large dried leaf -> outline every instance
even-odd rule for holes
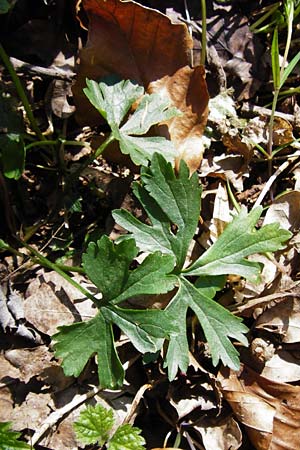
[[[168,98],[183,112],[182,116],[169,120],[167,124],[169,128],[163,126],[156,130],[157,134],[169,137],[174,143],[178,151],[178,159],[182,156],[188,163],[191,170],[195,170],[201,162],[203,150],[201,139],[206,122],[208,111],[208,93],[205,80],[204,67],[189,68],[192,41],[185,24],[175,24],[165,15],[155,10],[144,7],[132,1],[110,0],[83,0],[83,4],[89,20],[88,40],[85,48],[81,51],[79,71],[77,81],[74,87],[74,97],[77,108],[77,120],[82,124],[95,125],[101,123],[101,118],[88,102],[82,91],[85,86],[86,78],[98,80],[108,75],[116,74],[125,79],[130,79],[145,87],[147,92],[156,93]]]
[[[237,418],[245,427],[248,435],[255,449],[260,450],[298,450],[300,439],[300,413],[299,409],[300,391],[300,387],[287,384],[274,382],[262,377],[255,372],[245,367],[240,376],[233,372],[227,373],[224,372],[219,378],[221,384],[224,397],[230,404]]]

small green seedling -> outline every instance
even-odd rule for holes
[[[98,403],[96,406],[88,406],[85,410],[81,412],[78,420],[73,424],[78,441],[86,445],[93,444],[98,444],[101,448],[105,445],[108,450],[144,450],[145,440],[141,435],[140,437],[141,430],[128,424],[124,424],[118,427],[114,433],[111,432],[114,424],[113,410],[107,409]]]

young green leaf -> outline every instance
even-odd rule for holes
[[[87,406],[86,409],[81,412],[79,417],[77,421],[73,424],[75,431],[76,437],[81,443],[86,444],[94,444],[98,443],[101,447],[108,441],[110,433],[114,423],[114,418],[112,409],[107,409],[99,404],[94,405],[96,406]]]
[[[140,437],[141,430],[135,427],[133,427],[129,424],[124,424],[119,427],[108,443],[108,450],[144,450],[145,440],[141,435]]]
[[[11,423],[9,422],[4,422],[0,423],[0,446],[1,450],[30,450],[30,445],[29,445],[24,442],[18,440],[19,436],[20,438],[21,433],[17,432],[11,430]]]
[[[118,140],[121,151],[125,154],[129,154],[133,162],[138,165],[146,165],[155,152],[162,152],[167,160],[174,161],[176,154],[176,150],[173,143],[163,137],[145,137],[140,136],[147,133],[152,126],[169,119],[180,114],[179,110],[174,107],[170,107],[170,100],[157,94],[147,94],[142,97],[144,93],[144,88],[135,84],[128,80],[115,83],[106,81],[98,82],[86,79],[87,86],[84,90],[84,92],[92,104],[107,121],[111,128],[114,139]],[[121,127],[121,123],[135,102],[141,98],[140,103],[135,111],[125,124]]]
[[[189,276],[234,274],[242,276],[249,279],[253,282],[257,282],[259,278],[261,267],[258,263],[244,259],[248,256],[257,253],[263,253],[276,251],[284,248],[284,243],[291,237],[291,233],[286,230],[280,229],[279,224],[272,224],[266,225],[255,231],[255,226],[263,209],[259,207],[254,209],[248,214],[245,208],[242,208],[240,213],[227,226],[224,231],[215,243],[196,261],[191,266],[185,270],[185,275]]]
[[[177,268],[181,268],[185,262],[187,251],[196,229],[200,212],[201,192],[196,172],[190,178],[188,169],[185,163],[181,161],[179,172],[176,176],[172,167],[161,155],[157,154],[153,158],[150,167],[142,171],[141,176],[143,185],[135,185],[134,192],[151,220],[151,225],[144,224],[135,218],[129,213],[123,210],[114,210],[113,215],[116,222],[132,233],[140,250],[150,252],[159,250],[165,253],[170,253],[175,256]]]

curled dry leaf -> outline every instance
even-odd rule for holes
[[[237,419],[245,426],[248,435],[255,449],[260,450],[298,450],[300,439],[300,413],[299,409],[300,391],[300,387],[282,383],[277,383],[264,378],[245,366],[240,376],[235,372],[224,371],[219,375],[219,379],[224,397],[231,406]]]
[[[155,10],[147,8],[132,1],[108,0],[83,0],[83,5],[89,19],[87,44],[80,54],[80,62],[77,81],[73,89],[75,102],[77,109],[77,119],[80,124],[96,125],[101,123],[101,118],[85,97],[83,93],[86,78],[98,80],[108,75],[117,74],[122,78],[134,80],[145,88],[148,93],[158,93],[169,98],[172,105],[177,107],[184,113],[179,117],[168,120],[168,129],[164,126],[159,127],[156,131],[159,135],[166,136],[173,141],[178,151],[178,160],[182,157],[188,164],[192,171],[198,168],[202,158],[203,148],[201,139],[208,115],[208,93],[205,78],[204,68],[200,66],[193,69],[189,67],[192,41],[185,24],[175,24],[165,15]]]

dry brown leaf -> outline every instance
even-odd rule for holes
[[[278,350],[273,356],[272,358],[267,361],[260,375],[272,381],[277,382],[283,382],[285,383],[299,381],[300,379],[300,362],[299,358],[295,358],[290,352],[283,350]]]
[[[164,133],[166,127],[162,127],[159,134],[165,135],[166,138],[169,135],[178,152],[177,163],[181,159],[185,160],[191,171],[196,171],[201,162],[204,150],[202,141],[202,137],[206,124],[208,113],[208,102],[209,98],[205,80],[205,71],[202,65],[192,69],[187,66],[181,68],[173,75],[166,75],[160,80],[151,82],[148,88],[148,92],[153,93],[162,93],[170,98],[173,105],[175,105],[184,114],[173,118],[167,122],[168,126],[168,133]]]
[[[202,439],[205,450],[235,450],[239,449],[242,443],[242,433],[238,424],[235,419],[231,416],[214,420],[210,419],[206,425],[195,425],[193,428],[201,434]]]
[[[230,404],[238,420],[244,424],[248,435],[255,449],[260,450],[299,450],[300,434],[300,412],[299,408],[300,394],[300,387],[282,383],[276,383],[261,376],[249,368],[245,366],[240,376],[236,372],[225,370],[220,374],[219,379],[224,397]]]
[[[279,335],[283,343],[291,343],[300,342],[300,298],[291,296],[285,299],[281,302],[272,306],[262,313],[258,318],[255,325],[256,329],[263,329]]]
[[[165,126],[158,127],[158,135],[167,135],[174,143],[178,151],[178,159],[183,158],[188,164],[192,172],[198,168],[202,158],[203,148],[201,139],[208,115],[208,94],[205,78],[204,68],[199,66],[193,69],[189,67],[192,41],[185,24],[175,24],[165,15],[155,10],[147,8],[132,1],[110,0],[83,0],[83,5],[88,16],[89,22],[88,40],[86,46],[80,53],[80,63],[77,81],[73,89],[75,103],[77,107],[77,120],[82,124],[95,125],[101,123],[101,118],[85,97],[82,90],[85,86],[86,77],[98,80],[109,74],[118,74],[121,78],[134,80],[145,87],[146,91],[159,93],[170,98],[171,102],[183,112],[182,116],[172,119],[168,122],[169,132]]]
[[[91,300],[85,298],[77,289],[73,287],[58,274],[54,271],[46,272],[42,269],[39,275],[29,286],[26,293],[26,297],[24,304],[25,318],[37,329],[45,334],[52,335],[57,331],[57,327],[63,325],[70,324],[81,319],[85,320],[94,316],[96,312]],[[76,277],[80,283],[83,277]]]

